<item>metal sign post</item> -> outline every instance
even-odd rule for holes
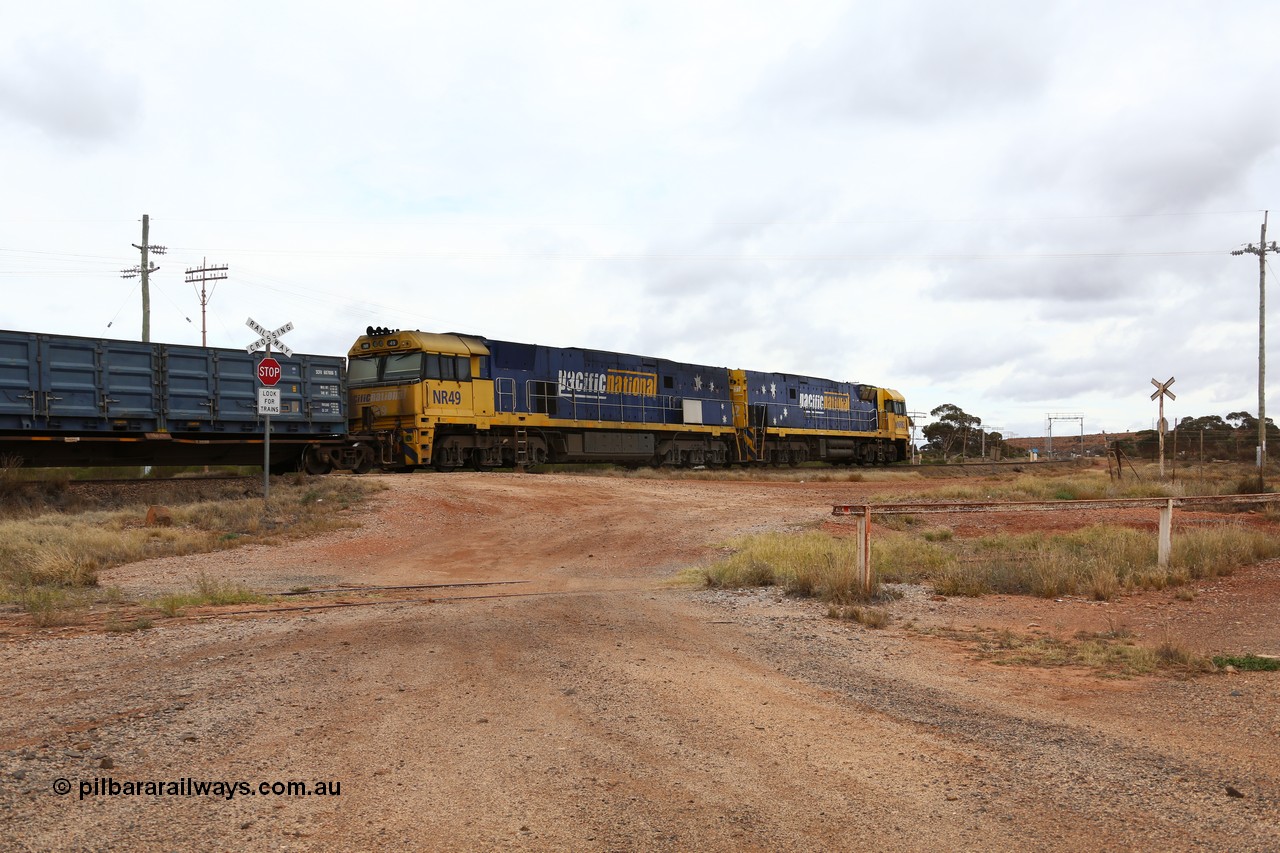
[[[1157,390],[1150,395],[1152,400],[1159,400],[1159,421],[1158,425],[1159,447],[1159,477],[1164,478],[1164,439],[1167,428],[1167,423],[1164,416],[1164,400],[1166,396],[1172,400],[1176,400],[1176,395],[1169,391],[1169,387],[1175,382],[1172,375],[1166,382],[1162,383],[1152,377],[1151,382]]]
[[[256,371],[257,376],[264,386],[275,386],[282,374],[281,366],[271,356],[273,344],[286,357],[292,357],[293,351],[280,340],[281,336],[295,328],[291,322],[274,331],[269,331],[249,317],[246,325],[260,335],[259,339],[247,346],[247,352],[252,353],[260,349],[265,349],[265,357],[259,364]],[[264,461],[263,465],[264,487],[264,501],[269,500],[270,454],[270,414],[280,412],[278,389],[264,387],[259,389],[258,411],[264,418]]]

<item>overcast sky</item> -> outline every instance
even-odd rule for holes
[[[1082,414],[1087,432],[1149,428],[1156,416],[1150,379],[1177,376],[1170,417],[1257,410],[1258,261],[1229,253],[1258,238],[1264,208],[1278,213],[1268,239],[1280,239],[1280,57],[1268,27],[1280,5],[1263,2],[682,2],[62,2],[0,5],[0,328],[98,337],[141,338],[141,290],[119,270],[138,264],[142,214],[150,214],[152,243],[169,247],[152,279],[152,340],[199,344],[200,304],[183,271],[203,261],[231,266],[207,307],[210,345],[240,348],[254,339],[244,320],[297,327],[286,339],[296,351],[342,354],[368,324],[633,352],[712,365],[790,372],[897,387],[915,412],[951,402],[1011,435],[1043,435],[1047,413]]]

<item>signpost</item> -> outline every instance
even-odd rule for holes
[[[1152,400],[1159,400],[1159,421],[1158,425],[1159,447],[1159,475],[1163,480],[1164,474],[1164,437],[1167,430],[1167,422],[1164,416],[1164,400],[1166,396],[1172,400],[1176,400],[1176,395],[1168,389],[1176,381],[1172,375],[1164,384],[1152,377],[1151,382],[1157,390],[1150,395]]]
[[[264,417],[264,501],[269,498],[270,454],[270,415],[281,414],[280,390],[274,387],[283,375],[281,365],[271,354],[273,346],[286,357],[293,357],[293,351],[281,341],[280,337],[294,328],[291,322],[271,332],[249,317],[246,325],[259,335],[259,339],[247,346],[247,352],[252,353],[260,349],[265,349],[265,356],[257,365],[257,377],[262,384],[258,391],[258,413]]]

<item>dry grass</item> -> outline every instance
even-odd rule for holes
[[[890,615],[887,609],[883,608],[858,605],[833,605],[828,608],[828,614],[830,618],[850,620],[871,629],[879,629],[887,626],[890,620]]]
[[[792,594],[814,597],[841,604],[865,600],[856,573],[856,543],[846,538],[837,538],[817,531],[793,534],[772,533],[750,536],[736,542],[730,555],[702,571],[703,584],[716,588],[734,588],[777,585]]]
[[[964,631],[952,629],[932,628],[923,632],[972,645],[980,657],[1000,665],[1053,667],[1062,666],[1088,667],[1114,677],[1131,677],[1165,671],[1189,673],[1212,671],[1215,665],[1206,658],[1190,652],[1175,642],[1165,639],[1154,648],[1137,644],[1125,635],[1081,633],[1071,638],[1020,635],[1010,630],[977,629]]]
[[[150,604],[168,616],[172,617],[181,615],[185,608],[191,607],[254,603],[258,604],[267,603],[270,599],[266,596],[254,592],[242,586],[213,580],[208,578],[202,574],[198,579],[196,589],[192,592],[164,596]]]
[[[1077,531],[1051,535],[1001,535],[965,540],[943,540],[902,532],[882,532],[873,542],[873,564],[880,579],[908,582],[930,581],[940,595],[973,596],[989,593],[1024,594],[1046,597],[1085,595],[1098,600],[1109,600],[1126,590],[1177,587],[1198,579],[1228,575],[1241,566],[1280,555],[1280,541],[1269,535],[1237,526],[1181,531],[1175,536],[1168,569],[1158,568],[1155,537],[1151,533],[1107,525],[1094,525]]]
[[[241,545],[302,537],[349,526],[356,522],[343,511],[363,501],[380,486],[348,476],[317,479],[286,479],[274,485],[269,506],[259,498],[195,503],[171,507],[172,527],[145,527],[146,506],[69,515],[52,513],[26,518],[0,520],[0,599],[16,602],[40,619],[53,619],[51,614],[73,610],[72,591],[95,586],[100,569],[144,559],[221,550]]]

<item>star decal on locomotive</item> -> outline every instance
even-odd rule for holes
[[[696,391],[702,391],[702,379],[700,375],[695,375],[693,384]]]
[[[777,388],[776,383],[771,383],[769,392],[771,397],[776,399],[777,395]]]

